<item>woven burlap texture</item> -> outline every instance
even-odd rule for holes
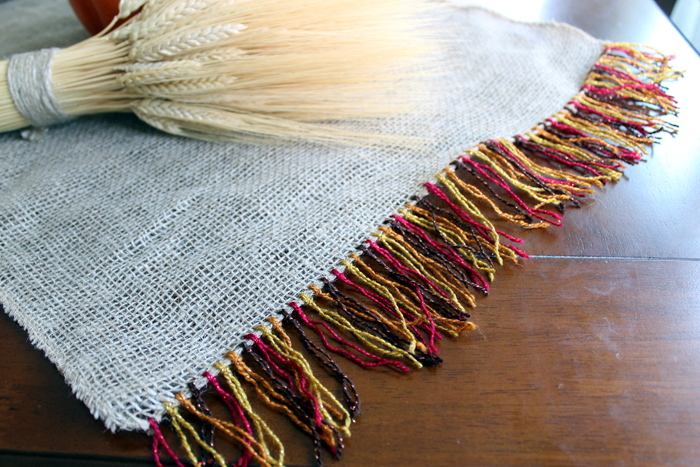
[[[432,83],[437,101],[413,116],[390,119],[383,124],[384,131],[424,136],[426,143],[418,150],[376,150],[321,147],[309,144],[280,144],[264,147],[206,143],[161,134],[131,116],[115,115],[83,118],[52,128],[42,139],[32,142],[21,139],[18,132],[0,135],[0,301],[7,312],[26,329],[33,344],[57,365],[79,399],[110,429],[148,429],[148,417],[161,418],[163,400],[170,400],[192,380],[205,384],[200,375],[241,342],[241,338],[341,262],[390,215],[463,150],[484,139],[520,134],[564,107],[581,85],[586,73],[602,51],[604,44],[564,24],[519,24],[481,9],[445,7],[439,11],[439,37],[445,41],[445,61],[439,78]],[[11,0],[0,4],[0,56],[51,46],[64,46],[86,37],[64,0]]]

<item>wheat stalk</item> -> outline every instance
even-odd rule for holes
[[[119,17],[126,18],[140,8],[140,12],[122,25],[54,54],[51,79],[52,91],[62,111],[69,116],[131,111],[156,128],[178,135],[219,140],[236,140],[269,136],[320,141],[337,140],[366,141],[365,137],[323,122],[381,116],[403,110],[410,97],[397,83],[435,47],[425,36],[421,13],[429,7],[419,0],[122,0]],[[16,108],[5,79],[8,61],[0,61],[0,132],[27,127],[29,123]]]

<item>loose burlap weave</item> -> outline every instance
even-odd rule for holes
[[[148,429],[148,418],[161,419],[164,401],[169,401],[192,380],[205,384],[200,375],[240,343],[243,336],[332,269],[429,180],[463,150],[487,138],[518,135],[562,108],[580,87],[587,72],[604,48],[602,43],[573,28],[558,24],[526,24],[510,21],[481,9],[445,7],[437,14],[445,46],[443,68],[433,84],[436,103],[411,116],[396,117],[381,124],[385,132],[425,136],[424,146],[416,150],[375,150],[282,143],[270,146],[224,145],[188,140],[159,133],[131,116],[113,115],[81,118],[53,128],[38,141],[24,141],[17,132],[0,135],[0,300],[5,310],[27,330],[32,342],[56,364],[76,394],[109,429]],[[87,37],[64,0],[11,0],[0,4],[0,56],[72,43]]]

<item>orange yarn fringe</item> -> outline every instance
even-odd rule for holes
[[[676,102],[660,83],[681,76],[669,67],[669,58],[652,49],[630,44],[610,44],[591,70],[580,92],[558,113],[523,135],[508,139],[489,140],[469,150],[436,176],[437,184],[425,183],[430,194],[403,207],[358,248],[361,252],[342,262],[343,270],[332,270],[334,279],[324,279],[324,287],[310,286],[311,294],[302,294],[280,321],[270,317],[268,326],[258,326],[256,334],[248,334],[242,351],[225,354],[230,363],[217,363],[218,378],[206,372],[210,393],[222,399],[232,414],[226,421],[211,414],[197,388],[190,384],[190,394],[176,393],[173,403],[165,402],[165,414],[182,445],[181,451],[192,464],[225,465],[224,457],[213,447],[214,429],[240,447],[243,453],[237,465],[242,467],[252,462],[265,466],[282,466],[285,452],[279,440],[250,406],[246,394],[255,394],[262,403],[285,416],[312,438],[317,466],[322,464],[323,447],[339,459],[352,420],[360,411],[356,389],[328,352],[338,353],[364,368],[382,367],[401,372],[441,363],[437,342],[444,336],[455,336],[475,329],[467,311],[475,306],[475,294],[487,294],[498,265],[528,256],[516,246],[523,241],[496,228],[495,224],[524,228],[543,228],[561,224],[563,210],[610,181],[618,181],[625,166],[640,161],[660,132],[675,133],[677,128],[662,118],[677,113]],[[343,404],[318,381],[304,355],[295,350],[283,324],[340,384],[345,398]],[[155,421],[150,421],[154,431],[154,452],[157,464],[160,444],[182,465],[166,443]],[[313,340],[306,335],[309,330],[318,336]]]

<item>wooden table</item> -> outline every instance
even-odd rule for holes
[[[588,202],[582,209],[568,211],[564,228],[525,233],[527,251],[535,256],[521,266],[502,269],[494,282],[491,296],[481,300],[474,316],[480,331],[442,344],[443,365],[403,376],[362,370],[343,360],[341,364],[355,381],[363,401],[363,413],[355,425],[343,460],[327,463],[340,466],[567,465],[700,465],[700,182],[700,92],[700,59],[651,0],[503,0],[483,3],[511,17],[526,20],[557,20],[575,25],[595,36],[612,40],[652,44],[664,52],[677,54],[676,68],[688,70],[685,79],[670,86],[682,105],[679,137],[666,137],[646,163],[628,169],[623,180]],[[109,433],[72,394],[55,367],[28,343],[25,333],[4,314],[0,316],[0,466],[91,466],[152,465],[149,439],[141,433]],[[311,465],[311,446],[307,439],[281,419],[271,423],[286,444],[289,465]]]

